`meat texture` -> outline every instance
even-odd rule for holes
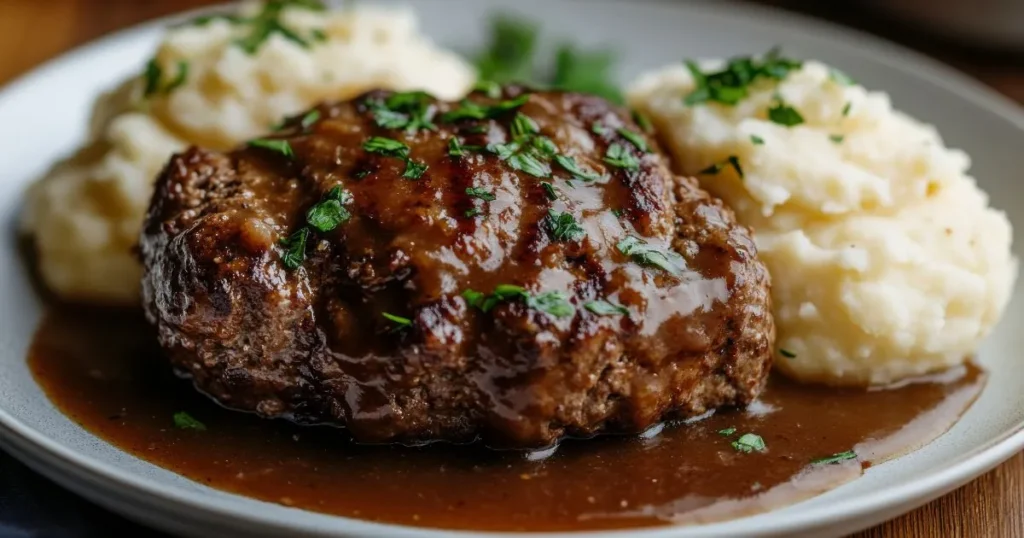
[[[476,92],[460,103],[439,102],[424,93],[372,92],[348,102],[327,103],[289,120],[269,136],[226,154],[194,148],[173,157],[159,178],[140,241],[145,309],[174,368],[223,405],[272,417],[345,426],[359,442],[482,441],[494,447],[545,447],[566,436],[640,432],[664,420],[685,419],[718,407],[746,405],[760,393],[769,372],[774,335],[765,267],[758,261],[749,230],[737,224],[731,211],[687,179],[673,176],[654,139],[624,111],[595,96],[507,87]]]

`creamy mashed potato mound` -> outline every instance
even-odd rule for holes
[[[947,148],[935,129],[893,109],[888,95],[845,82],[822,63],[807,62],[782,80],[760,78],[749,87],[749,95],[734,106],[711,103],[688,106],[682,100],[696,88],[692,73],[682,64],[643,76],[628,92],[628,102],[651,119],[680,173],[697,176],[702,185],[734,208],[740,221],[754,228],[760,255],[770,269],[779,351],[775,365],[788,375],[803,380],[842,385],[881,384],[959,364],[965,360],[992,329],[1010,298],[1018,264],[1010,252],[1011,228],[1005,214],[989,207],[987,197],[967,173],[971,161],[962,151]],[[803,123],[789,127],[770,121],[767,111],[781,101],[801,114]],[[717,173],[700,173],[735,156],[744,176],[731,166],[721,166]]]
[[[87,147],[56,168],[30,191],[22,224],[35,240],[43,280],[60,297],[82,301],[133,305],[138,299],[141,269],[132,252],[156,176],[172,154],[191,144],[224,150],[268,131],[285,116],[297,113],[324,99],[348,99],[369,89],[424,90],[446,100],[465,95],[475,81],[475,70],[453,53],[440,49],[419,32],[415,16],[411,11],[359,6],[352,9],[325,12],[296,7],[285,7],[278,20],[307,45],[273,32],[251,55],[235,43],[250,34],[251,26],[221,17],[169,29],[154,58],[162,75],[156,93],[144,98],[145,76],[135,78],[97,102]],[[245,4],[238,14],[248,18],[260,12],[260,3]],[[184,65],[188,65],[181,83],[168,92]]]

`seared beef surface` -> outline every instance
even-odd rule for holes
[[[361,442],[469,441],[477,439],[498,447],[544,447],[563,437],[641,431],[661,421],[691,417],[720,406],[746,404],[758,395],[767,377],[774,337],[765,267],[757,260],[750,232],[735,222],[732,212],[687,179],[673,176],[655,142],[623,111],[594,96],[510,87],[489,95],[477,91],[462,103],[438,102],[426,95],[373,92],[348,102],[327,103],[292,119],[266,138],[226,154],[193,148],[173,157],[159,179],[141,238],[145,308],[175,369],[224,406],[302,422],[343,425]]]

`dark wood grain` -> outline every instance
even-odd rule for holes
[[[107,33],[148,19],[216,2],[209,0],[2,0],[0,25],[0,84],[5,83],[44,61],[78,45]],[[857,534],[857,538],[898,536],[917,537],[1024,537],[1024,454],[1019,454],[996,469],[964,487],[915,511],[870,530]],[[1014,99],[1024,102],[1024,58],[1014,54],[968,48],[924,33],[908,32],[905,25],[894,23],[864,9],[855,2],[838,2],[767,0],[763,3],[778,5],[860,28],[906,44],[965,71]],[[0,520],[0,530],[8,522]]]

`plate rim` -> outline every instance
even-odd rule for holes
[[[192,520],[222,518],[226,525],[243,522],[248,526],[257,525],[264,531],[300,532],[312,536],[354,535],[361,533],[405,537],[460,536],[555,537],[580,536],[581,532],[527,533],[463,531],[381,523],[291,508],[220,490],[237,502],[260,503],[299,513],[310,519],[281,519],[258,512],[243,513],[222,502],[204,503],[194,500],[177,486],[162,484],[85,455],[63,445],[17,419],[0,404],[0,447],[11,447],[33,466],[56,462],[68,472],[67,477],[44,473],[64,487],[72,479],[82,480],[95,487],[135,494],[173,504],[160,510],[204,514]],[[672,6],[672,0],[639,0],[645,4],[666,6],[670,9],[698,10],[716,18],[766,21],[782,30],[820,41],[822,31],[847,44],[845,51],[941,88],[973,106],[992,112],[1024,134],[1024,108],[980,81],[940,61],[880,37],[811,16],[744,2],[700,2]],[[916,507],[959,486],[989,470],[1024,449],[1024,419],[941,470],[893,486],[875,494],[847,501],[839,514],[829,506],[809,508],[757,529],[758,536],[810,531],[818,527],[857,520],[893,506]],[[233,4],[225,3],[159,17],[94,39],[38,65],[0,87],[0,104],[44,80],[51,74],[106,48],[141,41],[152,31],[196,14],[223,9]],[[736,531],[752,532],[741,527],[746,517],[715,524],[683,527],[664,526],[647,529],[625,529],[587,532],[590,537],[732,536]],[[558,0],[586,5],[624,3],[628,0]],[[152,466],[171,472],[134,455],[121,451]],[[324,521],[325,525],[315,525],[313,519]]]

